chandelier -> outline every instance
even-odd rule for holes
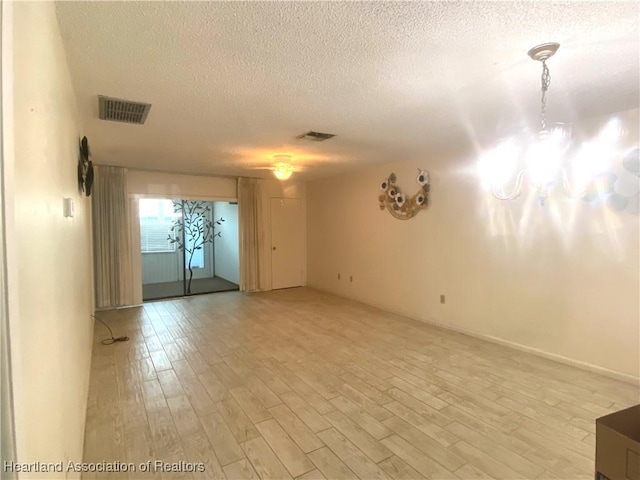
[[[594,141],[584,142],[578,147],[572,144],[572,134],[570,125],[560,123],[548,124],[546,116],[547,94],[551,81],[547,60],[555,54],[560,46],[558,43],[546,43],[532,48],[527,52],[530,58],[542,64],[541,87],[541,114],[540,131],[535,134],[522,137],[514,137],[502,140],[491,150],[484,153],[478,161],[478,172],[495,197],[500,200],[515,200],[521,195],[525,183],[532,188],[542,206],[555,188],[561,188],[570,198],[583,198],[587,195],[596,175],[605,169],[612,155],[613,145],[621,135],[620,124],[614,119],[603,129]],[[519,161],[524,161],[524,168],[518,171]]]
[[[273,172],[275,177],[281,180],[285,180],[289,179],[294,171],[294,168],[291,162],[291,155],[275,155],[273,159],[277,161],[276,162],[271,169]]]

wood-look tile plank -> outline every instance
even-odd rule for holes
[[[246,387],[253,396],[266,408],[270,408],[282,404],[282,400],[259,378],[255,376],[249,376],[245,382]]]
[[[198,381],[192,382],[183,385],[183,391],[194,409],[197,416],[204,416],[213,413],[217,411],[217,407],[202,384]]]
[[[344,382],[341,386],[337,387],[338,391],[347,399],[352,402],[360,408],[368,413],[377,420],[381,421],[393,415],[393,414],[378,404],[354,387]]]
[[[326,480],[326,478],[319,470],[315,469],[311,471],[296,478],[298,479],[295,480]]]
[[[268,419],[272,418],[269,412],[250,392],[246,387],[237,387],[230,390],[229,391],[233,397],[253,423],[258,423]]]
[[[353,388],[361,392],[379,405],[384,405],[392,400],[381,391],[368,383],[359,377],[350,372],[341,374],[341,378],[349,385]],[[385,384],[386,389],[391,387],[392,385]]]
[[[203,479],[225,479],[225,475],[213,449],[204,430],[202,428],[196,432],[181,437],[183,448],[189,462],[196,463],[200,463],[204,464],[204,472],[197,472],[193,474],[194,478]]]
[[[147,414],[144,403],[137,403],[135,404],[126,404],[121,407],[122,420],[125,429],[137,429],[135,428],[143,429],[148,426]]]
[[[280,425],[300,448],[303,452],[307,453],[317,449],[323,446],[322,442],[286,405],[281,404],[268,410]]]
[[[439,426],[432,423],[399,402],[394,401],[384,406],[398,417],[405,421],[424,433],[437,441],[445,447],[448,447],[459,440],[456,436]]]
[[[442,410],[445,413],[450,417],[476,431],[491,438],[494,443],[501,445],[521,455],[525,452],[531,449],[531,443],[525,441],[510,434],[512,429],[500,429],[486,422],[471,415],[466,412],[455,407],[449,406]]]
[[[349,372],[360,379],[369,384],[374,388],[380,391],[384,391],[390,388],[391,386],[388,381],[385,381],[378,378],[358,365],[350,365],[346,367]]]
[[[259,476],[248,459],[243,459],[236,462],[226,465],[223,469],[226,476],[229,480],[257,480],[261,478]]]
[[[171,361],[174,371],[179,381],[183,385],[198,381],[198,377],[191,367],[186,359],[179,359],[181,360]]]
[[[164,343],[163,348],[167,357],[172,363],[176,361],[183,360],[184,356],[180,348],[176,343],[171,342],[169,343]]]
[[[163,480],[194,480],[193,472],[189,471],[186,469],[174,469],[161,466],[161,475]],[[180,452],[171,456],[162,458],[163,465],[169,465],[188,462],[188,458],[182,449]]]
[[[184,352],[184,357],[187,361],[192,370],[198,375],[209,371],[209,366],[199,353],[196,351],[189,352]]]
[[[158,380],[160,384],[164,394],[165,398],[169,398],[183,395],[184,392],[178,379],[173,369],[169,369],[158,372]]]
[[[337,430],[360,449],[364,453],[376,463],[380,462],[385,459],[390,457],[394,454],[375,438],[357,424],[353,422],[344,414],[338,411],[333,411],[324,416],[333,426]]]
[[[222,356],[222,360],[235,375],[244,380],[246,380],[246,378],[251,376],[251,371],[244,363],[236,354]],[[218,362],[211,362],[214,363],[220,363]]]
[[[378,465],[346,438],[333,428],[317,433],[322,440],[340,459],[344,464],[361,478],[370,479],[385,479],[390,478]]]
[[[536,479],[543,480],[556,480],[554,479],[561,480],[565,480],[565,478],[566,477],[557,475],[549,471],[545,471]],[[484,478],[490,478],[488,476]]]
[[[323,474],[327,479],[346,480],[357,478],[356,474],[352,471],[327,447],[323,447],[307,455],[314,464]]]
[[[278,376],[274,374],[267,368],[263,367],[260,367],[253,370],[253,373],[258,377],[277,395],[290,391],[290,387],[283,382]]]
[[[401,437],[394,434],[380,441],[396,455],[420,473],[428,478],[433,478],[454,479],[458,477],[451,472],[448,471],[441,465],[427,456],[422,452]]]
[[[219,381],[217,377],[214,373],[210,371],[206,371],[206,372],[199,374],[198,377],[202,385],[203,385],[209,396],[213,401],[219,401],[224,399],[228,397],[229,393],[227,389],[223,383]]]
[[[256,427],[274,452],[290,473],[294,477],[301,475],[313,469],[313,465],[308,459],[303,452],[279,425],[276,420],[272,419],[256,424]]]
[[[150,357],[146,358],[142,358],[136,361],[135,362],[136,372],[138,377],[141,382],[155,379],[157,376],[153,363]]]
[[[450,471],[454,471],[465,464],[466,460],[446,448],[439,442],[398,417],[395,416],[384,421],[383,423],[401,437],[412,445],[423,452],[427,456],[441,464]]]
[[[308,371],[301,371],[297,373],[297,376],[319,393],[324,399],[329,400],[338,396],[340,394],[321,377],[312,373]]]
[[[159,351],[154,351],[150,352],[150,356],[154,367],[157,373],[163,370],[167,370],[172,369],[172,365],[168,358],[164,352],[164,349]]]
[[[325,399],[314,389],[295,375],[291,374],[282,374],[283,381],[294,391],[300,396],[304,398],[306,402],[310,404],[313,408],[321,414],[324,414],[335,409],[335,408],[330,402]]]
[[[151,460],[155,460],[153,441],[151,432],[149,428],[131,427],[133,428],[125,428],[125,446],[127,462],[137,464]],[[159,472],[157,476],[158,479],[160,477]]]
[[[248,441],[243,444],[244,451],[251,462],[260,479],[288,479],[292,478],[288,471],[262,437],[258,437]]]
[[[378,464],[385,472],[387,475],[395,480],[413,480],[421,478],[425,478],[420,473],[397,456],[393,455],[393,456]],[[460,477],[464,479],[468,477]],[[467,478],[473,478],[472,476]]]
[[[287,392],[280,395],[280,397],[283,401],[307,426],[311,430],[316,433],[319,431],[329,428],[331,425],[314,409],[301,397],[296,392]]]
[[[166,408],[166,398],[159,382],[156,378],[152,380],[146,381],[141,383],[141,387],[144,399],[145,406],[149,412],[160,409]]]
[[[150,353],[158,352],[163,351],[163,347],[162,343],[157,336],[153,335],[145,338],[145,341],[147,349]]]
[[[374,437],[378,439],[384,438],[392,433],[389,429],[373,417],[353,403],[342,396],[331,399],[331,403],[339,410]]]
[[[155,455],[160,459],[183,453],[179,436],[171,414],[167,406],[148,412],[148,419],[153,441]]]
[[[209,369],[214,373],[216,377],[227,389],[243,387],[244,383],[242,379],[235,374],[225,363],[219,363],[210,365]]]
[[[559,476],[566,478],[571,478],[583,476],[592,470],[593,462],[583,457],[574,457],[561,446],[552,442],[544,444],[533,441],[531,449],[522,454],[526,458]]]
[[[464,441],[461,441],[450,447],[453,452],[467,460],[469,464],[474,466],[496,479],[508,479],[521,478],[522,475],[481,451]]]
[[[228,398],[216,403],[216,405],[219,412],[234,435],[237,441],[241,443],[260,436],[253,423],[246,415],[243,410],[233,398]]]
[[[455,422],[446,428],[460,438],[464,438],[466,442],[515,471],[526,478],[535,478],[543,473],[544,469],[529,460],[506,448],[493,442],[491,438],[478,433],[462,424]]]
[[[444,426],[454,421],[440,411],[433,408],[422,402],[416,398],[397,388],[391,388],[385,393],[395,400],[423,417],[429,422],[439,426]],[[447,403],[442,402],[443,406]]]
[[[185,395],[178,396],[167,398],[167,403],[178,432],[181,437],[195,433],[201,430],[201,426],[191,404]]]
[[[213,349],[209,348],[205,348],[197,350],[204,360],[207,364],[207,365],[211,365],[223,362],[223,359]]]
[[[418,386],[412,384],[402,379],[403,378],[394,377],[388,381],[398,389],[412,396],[434,409],[439,410],[449,405],[449,404],[429,392],[422,389]]]
[[[492,480],[495,478],[472,465],[466,464],[454,472],[456,475],[462,479],[475,479],[488,480]]]
[[[223,466],[241,459],[245,456],[243,451],[230,430],[219,413],[214,413],[200,418],[200,421],[219,462]]]

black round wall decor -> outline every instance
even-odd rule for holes
[[[92,187],[94,176],[92,161],[90,159],[90,153],[87,136],[85,136],[80,140],[79,150],[80,152],[78,166],[78,182],[80,191],[85,192],[86,196],[90,196],[91,194]]]

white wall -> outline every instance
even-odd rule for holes
[[[15,300],[10,319],[17,444],[17,457],[20,462],[82,461],[85,413],[87,404],[93,328],[91,237],[89,200],[78,193],[76,174],[79,138],[82,132],[77,118],[75,99],[59,32],[54,4],[50,2],[28,3],[12,3],[13,13],[13,46],[3,38],[3,66],[7,54],[13,55],[14,82],[13,119],[3,107],[3,124],[13,124],[14,153],[4,158],[13,171],[13,211],[8,212],[12,226],[7,239],[17,271],[10,272],[10,298]],[[63,197],[72,197],[75,202],[75,218],[63,218]],[[3,75],[11,73],[3,68]],[[4,96],[4,103],[12,100]]]
[[[127,180],[129,193],[137,195],[155,198],[172,198],[206,200],[214,199],[235,201],[237,197],[237,180],[234,178],[190,175],[144,171],[128,169]]]
[[[214,263],[215,275],[234,283],[239,284],[239,244],[238,221],[238,205],[225,202],[215,202],[213,216],[214,221],[222,217],[224,220],[221,225],[217,226],[215,230],[220,232],[221,236],[214,239],[214,254],[215,258]]]
[[[271,290],[272,286],[271,253],[271,198],[296,198],[302,200],[303,212],[303,223],[298,227],[306,232],[302,235],[306,240],[307,217],[306,194],[306,183],[290,180],[282,182],[277,180],[261,179],[262,199],[261,203],[263,218],[263,243],[261,247],[260,270],[260,283],[263,290]],[[306,262],[303,266],[303,285],[307,285],[307,267]],[[306,243],[303,247],[304,258],[307,259],[307,246]]]
[[[639,377],[640,339],[639,215],[566,199],[559,193],[544,207],[525,197],[503,204],[482,190],[475,172],[473,154],[466,158],[447,158],[373,166],[346,176],[308,183],[308,249],[309,285],[415,318],[493,338],[633,377]],[[431,206],[409,221],[396,220],[386,211],[381,211],[378,204],[379,183],[394,171],[400,187],[409,195],[415,193],[417,167],[432,171]],[[630,125],[628,142],[637,148],[637,123]],[[439,303],[439,294],[446,294],[446,304]],[[626,116],[637,121],[638,111]]]

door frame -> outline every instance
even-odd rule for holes
[[[134,293],[133,306],[139,306],[143,304],[142,261],[142,254],[139,247],[141,242],[140,231],[139,206],[138,200],[143,198],[156,199],[183,200],[213,202],[238,202],[238,197],[195,196],[180,194],[143,194],[128,192],[130,216],[129,217],[130,229],[130,237],[131,245],[137,247],[132,249],[132,277]],[[215,252],[212,248],[212,261],[215,262]],[[215,264],[213,267],[213,273],[215,276]]]

